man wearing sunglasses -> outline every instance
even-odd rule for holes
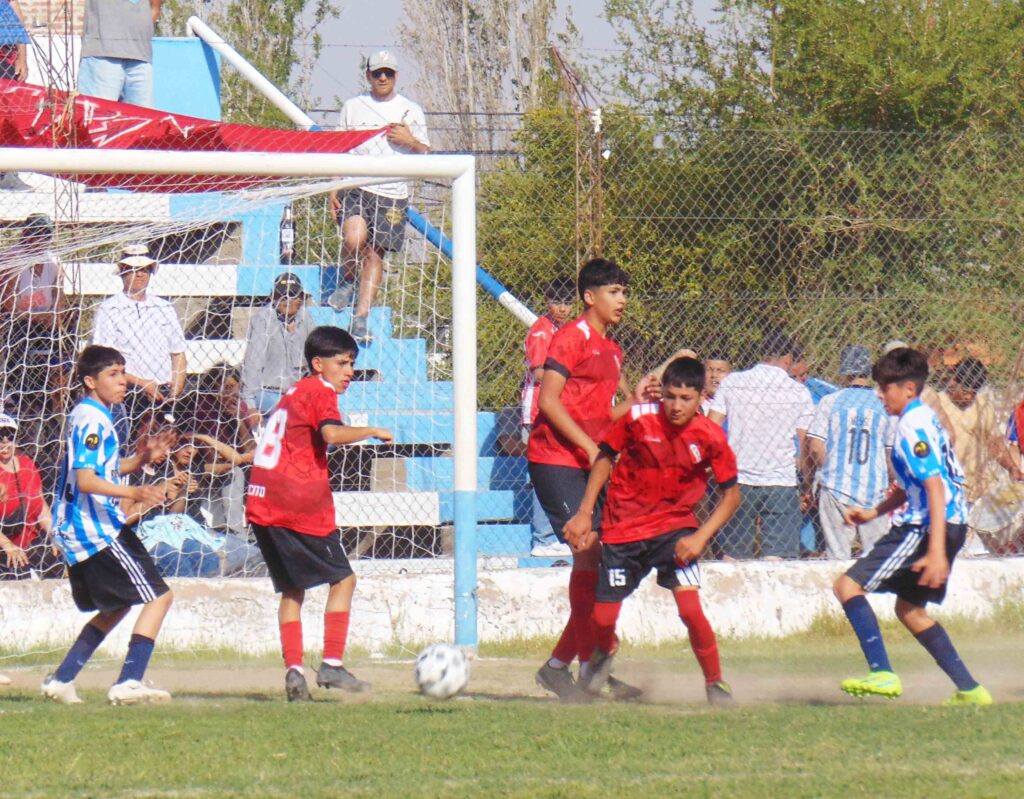
[[[330,195],[330,207],[340,228],[343,242],[341,275],[329,268],[324,270],[323,292],[327,303],[337,310],[343,310],[356,301],[350,331],[356,340],[367,341],[371,338],[366,319],[382,279],[384,253],[399,251],[403,244],[408,187],[405,182],[395,181],[347,191],[333,191]],[[430,152],[424,112],[420,106],[396,92],[398,65],[396,57],[388,51],[378,51],[367,59],[366,75],[370,91],[345,101],[340,112],[340,129],[347,130],[386,128],[386,132],[351,150],[351,154],[381,156]],[[331,274],[337,276],[337,285],[332,285]]]

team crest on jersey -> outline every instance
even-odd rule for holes
[[[691,454],[694,460],[694,463],[700,463],[702,459],[702,455],[700,449],[696,443],[689,443],[689,449]]]
[[[914,444],[912,452],[919,458],[924,458],[930,454],[931,450],[927,442],[923,441],[919,441]]]
[[[94,451],[98,449],[100,443],[100,439],[98,435],[94,433],[90,433],[85,437],[84,442],[87,449]]]

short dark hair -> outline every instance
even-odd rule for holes
[[[802,353],[801,349],[792,338],[780,330],[771,330],[765,333],[761,346],[761,358],[780,358],[788,356],[793,356],[795,360]]]
[[[628,286],[631,277],[612,259],[594,258],[585,263],[578,274],[577,285],[579,295],[582,300],[585,292],[591,290],[610,285],[617,285]]]
[[[349,332],[334,326],[320,326],[313,329],[308,336],[304,345],[304,354],[308,367],[312,371],[312,359],[317,358],[327,358],[348,353],[355,358],[358,353],[358,345]]]
[[[545,283],[544,288],[544,297],[547,302],[564,302],[568,304],[573,302],[575,298],[576,288],[576,283],[569,275],[562,275]]]
[[[955,365],[950,377],[963,388],[969,391],[979,391],[988,382],[988,370],[980,360],[969,356]]]
[[[705,388],[706,375],[705,368],[702,362],[696,359],[688,357],[680,357],[670,362],[662,374],[662,386],[680,388],[690,388],[700,392]]]
[[[923,389],[928,377],[928,364],[926,356],[917,350],[906,347],[901,347],[892,350],[880,358],[874,365],[872,369],[872,377],[874,381],[883,387],[899,382],[910,381],[914,383],[919,394]]]
[[[124,366],[126,362],[124,357],[117,349],[99,345],[91,345],[84,348],[77,359],[75,372],[77,381],[84,387],[84,377],[96,378],[101,372],[110,367],[116,365]]]

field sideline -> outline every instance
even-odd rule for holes
[[[268,660],[227,662],[222,656],[163,655],[154,662],[152,680],[176,693],[169,707],[115,708],[105,705],[103,693],[118,665],[109,661],[88,669],[80,678],[85,706],[52,706],[37,698],[44,664],[10,669],[15,685],[0,692],[0,732],[6,751],[2,796],[390,797],[423,796],[605,797],[609,795],[715,797],[969,797],[1017,795],[1024,771],[1020,729],[1024,728],[1024,631],[1018,623],[1003,631],[953,622],[966,661],[997,698],[997,707],[957,709],[936,706],[952,689],[937,668],[907,635],[887,629],[894,664],[905,680],[906,696],[896,702],[850,700],[837,690],[838,680],[864,669],[854,639],[837,627],[779,641],[723,642],[723,661],[740,703],[734,710],[716,711],[704,705],[698,671],[685,645],[632,651],[625,643],[617,674],[648,688],[648,704],[562,706],[536,689],[531,678],[547,641],[488,650],[476,661],[468,695],[447,703],[430,702],[412,693],[411,663],[350,657],[350,668],[376,685],[367,697],[313,691],[323,702],[291,707],[283,701],[280,669]],[[1016,609],[1002,620],[1020,619]]]

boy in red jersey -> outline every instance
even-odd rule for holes
[[[381,428],[344,426],[336,397],[345,391],[353,377],[358,346],[349,333],[336,327],[320,326],[310,332],[303,349],[311,375],[300,380],[287,391],[268,418],[254,458],[247,494],[247,514],[276,591],[281,594],[278,617],[286,675],[285,684],[288,701],[311,700],[303,669],[303,643],[300,613],[306,589],[325,584],[329,585],[324,617],[323,661],[317,675],[317,686],[355,691],[366,690],[368,684],[355,678],[342,664],[349,623],[351,602],[356,580],[340,541],[328,477],[327,446],[351,444],[371,438],[392,441],[391,431]]]
[[[572,546],[586,548],[595,536],[591,522],[601,492],[610,476],[600,535],[603,546],[593,617],[597,642],[580,686],[595,693],[609,680],[612,662],[618,647],[615,626],[623,600],[633,592],[651,569],[657,570],[657,584],[672,591],[693,650],[704,674],[708,701],[715,704],[732,701],[731,689],[722,679],[716,639],[701,606],[698,591],[700,585],[699,558],[717,531],[733,514],[740,504],[736,459],[723,430],[700,413],[700,403],[705,384],[705,369],[699,360],[686,357],[675,359],[663,372],[661,402],[636,405],[617,422],[602,442],[577,514],[565,525],[566,537]],[[722,498],[704,523],[699,525],[692,508],[706,495],[709,468],[717,481]]]
[[[530,476],[542,506],[559,540],[564,541],[563,527],[577,510],[586,488],[589,471],[599,452],[597,443],[633,404],[633,397],[615,406],[614,401],[621,373],[622,351],[608,336],[608,328],[622,320],[629,277],[613,260],[593,259],[585,264],[577,277],[578,291],[586,309],[582,316],[560,328],[553,337],[544,366],[539,401],[539,413],[532,428],[527,449]],[[550,658],[537,673],[537,684],[566,700],[580,697],[568,666],[577,655],[581,656],[581,673],[594,644],[591,618],[601,546],[595,537],[587,546],[575,548],[569,588],[570,618]],[[613,682],[619,698],[636,694],[636,689]],[[645,378],[634,393],[637,398],[644,396],[648,382]],[[599,526],[599,512],[595,514],[594,528]]]

